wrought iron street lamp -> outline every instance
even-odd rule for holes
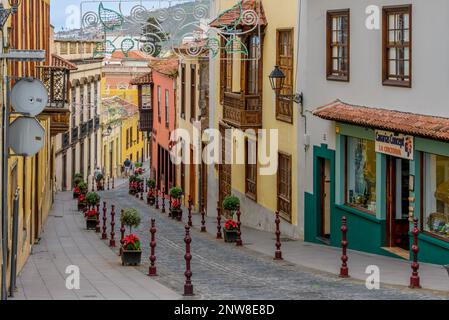
[[[297,94],[299,93],[289,95],[281,94],[281,91],[284,87],[286,77],[284,73],[282,71],[279,66],[275,65],[274,70],[270,73],[269,77],[271,86],[273,90],[276,94],[276,97],[286,99],[284,100],[292,101],[297,104],[303,104],[303,94],[301,93]]]

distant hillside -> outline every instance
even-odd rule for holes
[[[191,33],[194,31],[197,24],[193,13],[195,5],[195,2],[186,2],[166,9],[171,17],[167,20],[160,23],[161,27],[165,33],[169,34],[170,38],[170,42],[181,43],[183,35]],[[60,31],[55,34],[55,38],[88,40],[104,38],[104,34],[101,26],[98,26],[89,28]],[[116,30],[107,32],[107,37],[120,36],[130,36],[134,38],[139,38],[144,27],[144,24],[132,22],[131,16],[125,16],[125,21],[122,27]],[[177,10],[186,12],[185,19],[180,22],[175,20],[172,18]],[[159,9],[149,13],[149,17],[157,18],[164,13]]]

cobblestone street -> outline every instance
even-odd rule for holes
[[[448,299],[447,295],[438,292],[428,291],[413,291],[403,287],[384,287],[379,290],[367,290],[364,283],[348,279],[342,280],[335,276],[295,265],[290,263],[273,261],[272,257],[261,254],[244,247],[240,248],[217,240],[210,233],[200,233],[197,224],[192,230],[192,266],[194,290],[196,294],[195,299],[307,299]],[[148,273],[149,241],[149,231],[151,218],[156,218],[157,230],[157,245],[156,249],[158,276],[155,280],[175,291],[181,293],[183,289],[185,264],[184,255],[184,224],[170,219],[167,214],[161,214],[141,201],[129,195],[127,186],[123,185],[117,189],[104,192],[102,196],[108,203],[109,209],[112,204],[116,205],[117,215],[122,208],[136,207],[142,214],[142,225],[134,232],[142,239],[144,263],[139,269],[143,273]]]

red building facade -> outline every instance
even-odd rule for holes
[[[175,165],[170,158],[170,134],[176,129],[176,84],[178,73],[178,59],[168,59],[164,60],[154,61],[149,64],[152,71],[153,91],[153,118],[152,137],[151,172],[152,177],[156,180],[159,190],[164,190],[167,194],[171,187],[176,186],[176,172]]]

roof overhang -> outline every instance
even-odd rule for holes
[[[436,140],[449,141],[449,118],[418,114],[393,110],[353,105],[337,100],[329,104],[318,108],[312,113],[317,117],[328,120],[376,129],[384,130],[412,135]]]

